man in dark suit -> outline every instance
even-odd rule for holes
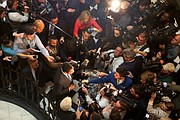
[[[71,97],[73,97],[74,93],[75,94],[73,90],[75,89],[75,85],[73,83],[71,74],[72,75],[74,72],[74,67],[70,64],[67,62],[65,62],[56,72],[54,79],[54,88],[52,94],[52,98],[53,96],[52,100],[54,97],[57,101],[57,103],[61,101],[63,99],[68,96]]]
[[[51,15],[50,13],[49,20],[51,23],[52,24],[45,22],[44,21],[45,25],[45,28],[43,34],[45,37],[46,35],[46,40],[47,40],[49,35],[56,35],[58,39],[59,40],[62,36],[66,38],[66,36],[61,30],[57,29],[54,25],[55,25],[61,28],[61,29],[66,31],[63,21],[59,19],[57,13],[52,13]]]
[[[21,71],[21,73],[27,77],[27,79],[25,78],[18,79],[20,80],[21,90],[22,94],[26,94],[24,93],[27,89],[28,95],[27,93],[28,97],[31,97],[31,94],[34,94],[35,97],[37,93],[36,94],[37,90],[36,90],[39,83],[39,76],[41,69],[40,64],[39,66],[39,61],[36,59],[32,60],[28,59],[28,61],[27,59],[28,65],[24,67]]]

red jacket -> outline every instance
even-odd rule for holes
[[[88,24],[81,24],[79,20],[80,19],[77,19],[74,27],[74,33],[73,31],[74,36],[78,36],[78,33],[79,29],[82,30],[91,26],[93,26],[99,30],[100,31],[102,31],[102,29],[98,24],[92,17],[90,21]]]

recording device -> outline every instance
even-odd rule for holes
[[[78,97],[79,101],[78,105],[79,107],[77,108],[81,111],[85,108],[87,108],[87,104],[85,98],[81,97],[83,96],[79,94]]]
[[[81,111],[83,110],[83,107],[81,106],[80,105],[78,109],[80,110],[78,111]]]
[[[156,71],[160,71],[162,69],[162,65],[161,65],[160,61],[151,61],[149,62],[148,62],[143,65],[143,69],[145,70]]]
[[[34,55],[33,58],[38,59],[38,55]]]
[[[30,47],[29,43],[27,46],[26,44],[26,48],[29,49]]]
[[[114,93],[112,97],[111,95],[111,100],[115,102],[119,101],[117,100],[125,101],[123,102],[127,103],[128,107],[127,105],[127,110],[131,111],[133,109],[137,107],[137,105],[138,101],[133,98],[129,95],[128,96],[128,92],[127,94],[126,92],[122,90],[118,90],[117,93],[117,95],[114,95]]]
[[[149,31],[149,36],[150,40],[153,40],[155,38],[159,38],[161,40],[166,39],[167,36],[172,36],[178,31],[178,27],[176,27],[172,24],[168,24],[170,23],[166,24],[163,28],[156,28]]]
[[[87,32],[91,34],[92,33],[95,31],[93,27],[91,27],[87,29]]]
[[[81,66],[86,67],[88,66],[89,60],[85,59],[82,63]]]
[[[168,89],[168,87],[164,84],[160,82],[156,83],[150,85],[146,85],[144,88],[145,93],[149,96],[151,96],[152,93],[156,93],[156,97],[155,102],[158,103],[160,102],[162,97],[165,96],[169,96],[167,97],[173,98],[177,95],[176,92],[175,92],[170,89]]]
[[[84,87],[88,89],[89,87],[89,86],[83,83],[79,82],[78,85],[80,88]]]

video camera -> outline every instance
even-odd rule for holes
[[[168,89],[166,85],[165,86],[162,82],[158,82],[158,83],[150,85],[146,85],[144,90],[147,95],[150,96],[151,96],[152,93],[156,93],[156,97],[155,102],[158,103],[160,102],[162,97],[164,96],[168,96],[168,97],[172,98],[176,96],[176,93],[170,89]]]
[[[117,100],[123,101],[128,105],[127,108],[127,110],[131,111],[133,109],[137,107],[137,105],[138,101],[133,98],[131,97],[133,96],[128,95],[125,91],[120,90],[116,91],[117,95],[115,95],[111,96],[111,100],[115,102],[119,101]]]

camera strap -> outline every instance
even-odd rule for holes
[[[23,36],[22,41],[26,47],[26,49],[28,44],[29,46],[29,43],[28,43],[26,38],[24,37]]]

